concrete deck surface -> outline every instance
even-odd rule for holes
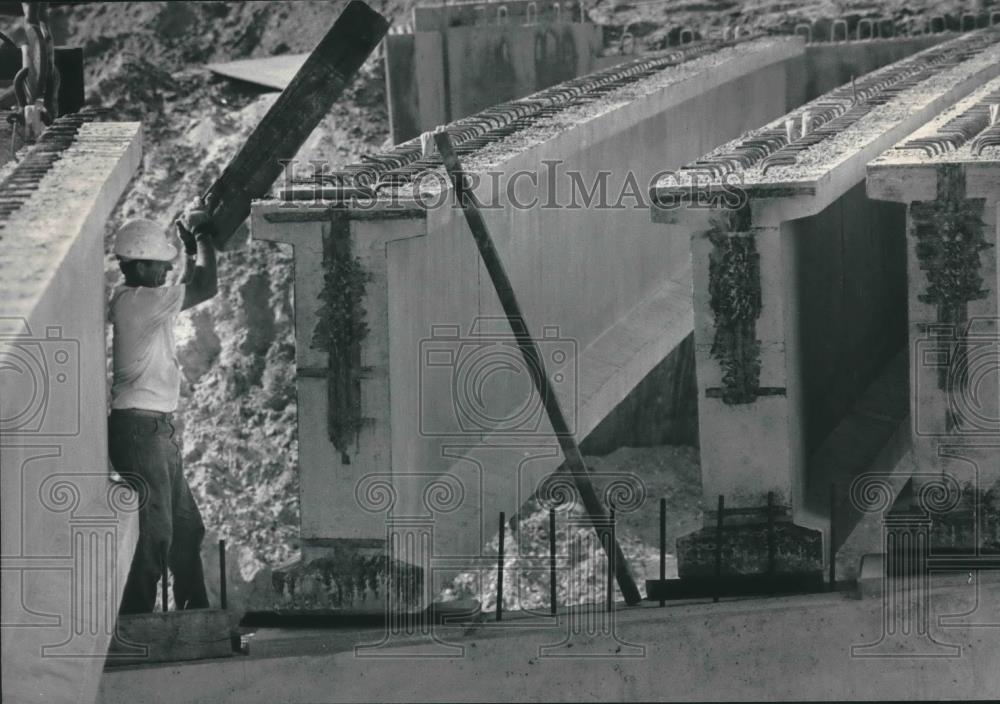
[[[883,627],[895,623],[884,612],[881,598],[858,600],[846,592],[761,599],[725,600],[719,604],[690,602],[661,608],[652,604],[617,611],[613,629],[602,629],[600,614],[578,609],[554,622],[550,619],[523,617],[436,630],[438,641],[403,638],[375,649],[354,651],[356,645],[378,642],[385,634],[377,630],[309,631],[272,630],[256,634],[248,657],[105,672],[98,702],[170,702],[501,701],[812,699],[988,699],[1000,690],[1000,669],[996,668],[1000,642],[1000,581],[958,582],[952,574],[950,583],[930,590],[930,638],[917,633],[886,635]],[[851,647],[880,642],[880,656]]]

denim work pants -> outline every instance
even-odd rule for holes
[[[113,409],[109,418],[109,450],[111,461],[117,473],[139,493],[140,534],[124,592],[120,614],[149,613],[155,610],[158,584],[163,574],[164,556],[174,577],[173,591],[177,609],[208,608],[208,602],[200,553],[200,547],[204,534],[202,518],[183,474],[181,454],[171,414],[133,409],[121,410]]]

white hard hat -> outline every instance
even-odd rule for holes
[[[165,261],[170,261],[176,257],[177,250],[167,239],[167,235],[164,229],[157,223],[147,219],[132,219],[122,225],[115,234],[114,254],[126,259],[135,259]]]

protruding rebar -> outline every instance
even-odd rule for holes
[[[220,603],[221,609],[226,610],[228,601],[227,596],[226,556],[226,542],[223,538],[218,541],[219,561],[220,585]]]
[[[161,568],[162,572],[161,577],[161,589],[162,611],[167,613],[168,609],[168,553],[165,549],[162,554]]]
[[[556,514],[554,508],[550,508],[549,515],[549,560],[550,582],[550,612],[554,617],[557,613],[556,549]]]
[[[719,602],[719,592],[721,585],[721,571],[722,551],[723,529],[724,495],[718,495],[717,513],[715,557],[714,576],[714,589],[713,602]]]
[[[848,30],[848,25],[846,19],[837,19],[832,22],[830,30],[830,42],[834,42],[837,41],[837,29],[843,27],[843,41],[847,41],[849,39]]]
[[[771,590],[773,594],[773,585],[776,566],[775,567],[776,557],[775,522],[774,491],[769,491],[767,497],[767,530],[768,552],[768,577]]]
[[[666,572],[665,568],[666,548],[666,498],[661,498],[659,508],[659,562],[660,598],[659,603],[661,607],[665,605],[665,598],[664,600]]]
[[[607,583],[607,587],[606,599],[608,612],[614,610],[615,572],[615,551],[607,548],[606,553],[608,558]],[[610,529],[610,541],[613,546],[616,541],[615,510],[612,503],[609,511]]]
[[[857,40],[870,39],[875,39],[877,32],[877,25],[873,19],[869,18],[863,18],[858,21],[856,32]],[[867,36],[862,36],[862,27],[868,27],[868,32]]]
[[[537,24],[538,10],[536,2],[529,2],[526,9],[525,25],[531,26]]]
[[[836,516],[835,512],[836,508],[836,484],[831,482],[830,489],[830,518],[829,541],[829,586],[831,591],[835,591],[836,579],[836,551],[835,542]]]
[[[506,520],[504,512],[500,512],[499,517],[498,556],[497,575],[497,587],[495,617],[498,622],[502,620],[504,557],[505,529]]]

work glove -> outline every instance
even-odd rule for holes
[[[197,250],[197,241],[204,240],[210,244],[214,230],[209,212],[202,204],[200,200],[196,200],[185,212],[181,219],[177,223],[179,234],[188,254],[195,254]]]
[[[195,235],[184,224],[181,220],[177,220],[176,223],[178,234],[184,246],[185,252],[188,256],[195,256],[197,252],[197,247]]]

